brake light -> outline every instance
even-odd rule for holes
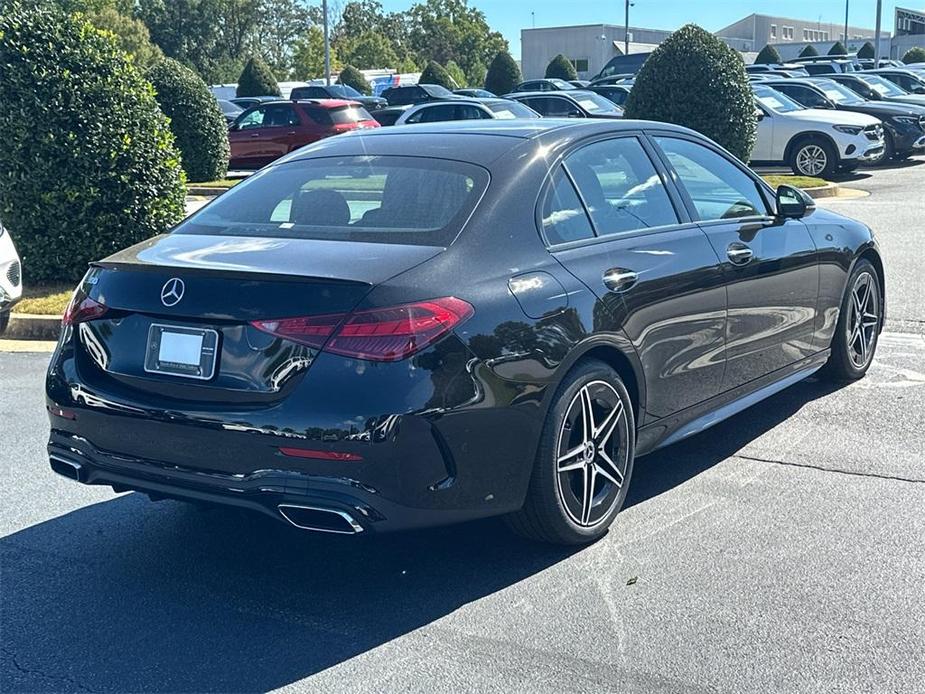
[[[76,324],[97,319],[101,317],[108,311],[108,307],[92,299],[79,289],[76,290],[63,315],[62,322],[65,326]]]
[[[341,462],[353,462],[362,461],[363,457],[357,454],[345,452],[322,450],[293,448],[289,447],[281,447],[278,449],[284,456]]]
[[[387,362],[402,360],[422,350],[439,339],[475,313],[470,304],[453,296],[385,308],[357,311],[346,314],[333,314],[251,322],[252,327],[276,336],[328,352],[365,360]]]

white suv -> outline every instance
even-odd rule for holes
[[[0,223],[0,334],[4,333],[9,320],[9,312],[12,307],[19,299],[22,293],[21,264],[16,249],[9,234]]]
[[[759,117],[757,141],[751,156],[751,164],[788,164],[795,174],[825,178],[838,171],[851,171],[863,162],[877,159],[882,154],[884,147],[882,123],[876,118],[863,114],[840,110],[807,109],[780,92],[756,82],[752,85]]]

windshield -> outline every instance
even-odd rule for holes
[[[835,103],[844,105],[863,104],[864,100],[847,88],[842,85],[830,80],[812,81],[817,87],[823,91],[826,97]]]
[[[576,88],[573,84],[564,80],[556,78],[549,78],[547,81],[551,83],[559,89],[562,90],[572,90]]]
[[[594,92],[582,92],[579,94],[575,94],[574,97],[577,102],[583,109],[589,113],[612,113],[621,114],[623,110],[606,98]]]
[[[220,107],[224,114],[231,115],[242,113],[243,109],[237,105],[229,101],[223,100],[218,100]]]
[[[768,87],[758,86],[753,86],[753,91],[760,104],[771,111],[779,113],[787,113],[802,110],[805,108],[782,93]]]
[[[496,118],[501,119],[529,118],[534,119],[541,116],[532,109],[525,105],[519,102],[511,100],[504,101],[498,101],[484,102],[485,106],[494,113]]]
[[[452,92],[440,85],[426,85],[424,88],[429,95],[433,97],[442,97],[440,98],[459,96],[452,93]]]
[[[250,177],[180,224],[173,233],[207,235],[313,239],[444,246],[450,244],[488,185],[488,172],[474,164],[431,158],[358,156],[354,157],[328,157],[299,160],[268,167]]]
[[[876,75],[857,76],[875,91],[882,96],[890,96],[888,97],[908,95],[908,92],[886,79]]]
[[[328,89],[329,92],[334,95],[341,98],[349,98],[360,97],[363,95],[352,87],[348,85],[331,85]]]

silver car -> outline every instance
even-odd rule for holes
[[[15,247],[9,233],[0,223],[0,335],[5,331],[9,320],[9,313],[13,305],[20,299],[22,292],[21,263]]]

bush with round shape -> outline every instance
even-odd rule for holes
[[[556,78],[569,81],[578,79],[578,75],[573,65],[569,59],[562,54],[558,54],[550,61],[546,68],[545,75],[546,78]]]
[[[276,80],[271,69],[258,55],[248,60],[239,78],[236,93],[236,97],[269,96],[280,96],[281,94]]]
[[[503,50],[496,55],[488,69],[485,80],[484,89],[500,96],[512,92],[516,86],[523,81],[520,69],[510,54]]]
[[[344,85],[350,86],[362,94],[369,95],[372,91],[371,86],[360,71],[355,67],[351,65],[346,65],[340,72],[337,82]]]
[[[802,50],[799,55],[799,57],[815,57],[819,55],[819,54],[815,47],[811,44],[807,44]]]
[[[875,59],[875,49],[873,45],[870,41],[866,41],[863,45],[857,52],[857,58],[862,59]]]
[[[840,41],[836,41],[833,45],[828,52],[828,55],[847,55],[847,49],[844,44]]]
[[[459,88],[467,86],[468,82],[466,75],[462,68],[454,61],[450,59],[445,66],[446,71],[454,82]]]
[[[638,74],[625,104],[625,117],[673,123],[691,128],[707,136],[744,161],[748,160],[756,138],[757,128],[754,101],[742,60],[738,53],[710,33],[695,25],[686,25],[675,32],[651,53]]]
[[[89,263],[164,231],[183,218],[186,192],[180,158],[166,119],[159,109],[152,89],[127,54],[118,49],[112,37],[101,32],[80,15],[68,15],[51,4],[24,3],[7,1],[0,12],[0,127],[5,136],[0,152],[0,218],[15,235],[26,273],[35,283],[79,280]]]
[[[459,87],[448,72],[440,64],[432,60],[428,62],[419,79],[419,83],[426,84],[434,84],[442,86],[451,91]]]
[[[916,46],[908,50],[903,56],[902,61],[904,64],[925,63],[925,47]]]
[[[147,70],[146,76],[154,87],[156,99],[162,110],[170,119],[170,127],[181,154],[183,167],[190,182],[198,182],[222,179],[227,172],[230,151],[228,140],[226,120],[216,101],[201,78],[191,70],[173,59],[165,58]]]
[[[754,64],[781,64],[782,60],[780,54],[774,46],[768,44],[759,52],[754,61]]]

